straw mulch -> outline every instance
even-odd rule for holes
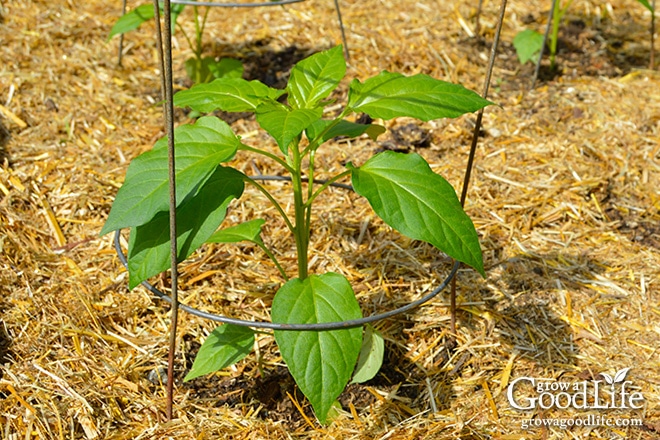
[[[167,357],[168,307],[141,288],[128,292],[126,275],[107,236],[97,236],[130,161],[163,135],[152,25],[127,35],[122,68],[117,66],[117,40],[106,43],[106,35],[120,13],[120,2],[11,0],[0,3],[0,249],[0,365],[0,436],[7,439],[211,439],[313,439],[660,438],[660,73],[649,69],[648,14],[635,0],[581,1],[572,5],[561,32],[559,61],[563,74],[554,77],[545,67],[537,89],[527,92],[532,68],[518,64],[510,41],[521,28],[544,29],[546,10],[532,10],[529,2],[510,1],[490,96],[500,106],[487,109],[467,206],[481,237],[488,275],[484,280],[470,270],[460,271],[457,348],[448,347],[448,293],[408,315],[378,323],[388,349],[382,372],[368,384],[349,387],[340,399],[345,411],[329,426],[318,426],[279,358],[272,336],[260,335],[257,352],[230,369],[183,385],[182,379],[212,323],[182,314],[178,346],[175,420],[165,421],[165,391],[158,378]],[[348,77],[365,78],[384,69],[411,74],[421,72],[481,90],[499,2],[485,1],[480,40],[471,37],[475,10],[461,2],[437,1],[343,0],[342,5],[352,55]],[[332,190],[322,200],[313,231],[312,272],[339,271],[352,280],[365,314],[388,310],[418,297],[445,278],[449,261],[429,246],[404,239],[379,222],[364,201],[341,190]],[[311,1],[284,8],[212,10],[206,35],[206,53],[242,59],[248,76],[282,86],[292,62],[341,42],[331,2]],[[642,427],[521,428],[523,418],[572,418],[584,413],[555,409],[528,414],[511,409],[505,391],[512,378],[526,376],[578,382],[630,367],[629,378],[646,401],[642,410],[609,412],[609,417],[642,417]],[[187,304],[248,319],[268,319],[269,305],[281,279],[257,247],[242,245],[207,247],[182,266],[182,297]],[[386,123],[394,132],[376,143],[365,140],[329,144],[319,164],[330,173],[349,160],[360,163],[382,147],[415,150],[460,189],[474,115],[424,124],[403,120]],[[292,273],[295,267],[292,241],[268,204],[254,192],[230,207],[228,225],[259,215],[268,220],[264,236]],[[239,115],[232,127],[250,143],[274,147],[251,118]],[[188,86],[182,64],[191,53],[186,41],[177,33],[175,59],[177,88]],[[238,157],[234,164],[246,172],[277,173],[272,163]],[[278,197],[287,197],[287,184],[271,184]],[[189,9],[181,21],[192,32]],[[346,83],[336,97],[345,98]]]

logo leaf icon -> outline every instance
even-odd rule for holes
[[[611,383],[615,383],[622,382],[624,381],[627,374],[631,368],[629,367],[630,368],[625,368],[620,370],[616,372],[613,382],[609,382]]]
[[[605,373],[600,373],[603,377],[607,383],[612,385],[614,383],[613,378],[609,375]]]

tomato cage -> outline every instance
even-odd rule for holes
[[[164,173],[158,177],[159,186],[167,180],[169,197],[169,203],[160,202],[164,209],[166,204],[169,212],[169,244],[170,290],[169,295],[149,283],[146,277],[129,281],[131,288],[140,283],[157,297],[171,304],[171,316],[169,336],[169,347],[167,377],[167,411],[168,419],[172,420],[173,406],[174,360],[176,349],[178,313],[179,309],[196,316],[206,319],[243,328],[265,329],[274,330],[276,339],[278,332],[287,333],[291,332],[310,331],[322,332],[360,327],[370,323],[388,318],[409,311],[426,303],[435,297],[446,288],[451,285],[450,298],[450,331],[448,343],[454,348],[456,339],[456,275],[461,265],[459,258],[467,262],[473,260],[449,251],[454,259],[451,269],[441,283],[429,293],[422,297],[403,306],[387,311],[363,317],[362,313],[354,313],[343,315],[350,319],[342,320],[342,316],[336,313],[326,318],[308,320],[304,323],[296,322],[283,322],[278,318],[280,322],[266,321],[239,319],[201,310],[179,303],[178,291],[179,263],[179,248],[177,242],[177,171],[175,165],[174,97],[173,84],[172,61],[172,36],[173,18],[170,0],[159,1],[154,0],[152,9],[155,20],[159,66],[166,137],[166,148],[161,142],[162,148],[157,152],[164,160],[166,152],[167,166],[159,165],[159,169]],[[254,175],[245,177],[251,181],[263,180],[289,180],[298,191],[296,206],[296,225],[303,224],[309,221],[310,211],[301,210],[300,186],[304,180],[309,186],[309,196],[312,200],[316,196],[312,191],[312,185],[321,183],[321,190],[329,186],[334,186],[358,193],[366,197],[357,181],[353,180],[352,185],[341,184],[337,182],[342,174],[326,181],[314,179],[313,174],[307,177],[303,175],[300,167],[301,159],[300,152],[293,155],[298,168],[292,168],[279,159],[275,159],[291,171],[291,179],[280,176],[272,176],[262,175],[257,171]],[[475,123],[470,150],[463,180],[463,185],[458,206],[460,210],[465,204],[470,178],[480,131],[484,104],[479,107],[475,106],[478,111]],[[502,0],[497,28],[491,50],[484,88],[481,99],[488,105],[487,96],[506,6],[506,0]],[[114,240],[114,246],[120,260],[125,267],[129,269],[129,260],[123,253],[121,246],[121,230],[130,224],[116,224]],[[342,59],[341,51],[335,50],[336,55],[330,55],[331,50],[322,53],[328,58],[320,58],[314,61],[321,70],[325,69],[327,64],[332,66],[332,57]],[[323,409],[319,419],[323,424],[330,409],[325,407],[327,403],[316,394],[312,405]],[[307,265],[306,254],[301,259],[298,253],[299,276],[304,280],[307,275]],[[304,233],[296,236],[296,244],[298,252],[307,252],[306,241],[309,237],[305,238]],[[174,0],[173,2],[185,2],[189,4],[215,6],[217,3],[193,2],[186,0]],[[286,220],[287,216],[279,205],[266,190],[265,195],[275,203]],[[294,3],[301,0],[280,0],[272,4]],[[288,226],[295,235],[297,227],[287,220]],[[288,278],[279,264],[274,260],[284,278]],[[167,269],[167,261],[158,268],[161,272]],[[477,234],[472,225],[477,248],[479,247]],[[479,258],[479,270],[483,275],[483,264]],[[389,113],[380,113],[373,108],[377,115],[384,115],[386,120]],[[157,229],[159,234],[165,231],[164,224]],[[289,144],[275,136],[278,143]],[[274,120],[274,124],[280,124],[279,120]],[[339,13],[337,0],[334,1]],[[442,113],[438,113],[438,117],[444,117]],[[355,306],[357,311],[359,307],[356,301]],[[163,25],[161,26],[161,9]],[[292,285],[287,282],[284,287]],[[291,92],[296,100],[295,92]],[[267,153],[267,157],[275,158]],[[384,74],[392,75],[389,71]],[[429,166],[428,171],[433,174]],[[441,250],[443,246],[436,246]],[[322,133],[318,137],[322,139]],[[453,192],[449,184],[449,190]],[[162,242],[167,246],[168,242]],[[305,393],[308,398],[311,396]],[[428,78],[423,76],[418,78]],[[348,58],[347,54],[343,55]]]
[[[192,315],[220,323],[260,329],[300,331],[325,331],[358,327],[398,315],[407,312],[420,306],[434,298],[446,288],[454,278],[460,267],[460,262],[454,262],[448,275],[434,290],[421,298],[396,309],[358,319],[325,323],[303,324],[286,324],[263,321],[249,321],[211,313],[183,304],[178,305],[179,309]],[[121,230],[117,230],[114,237],[114,247],[123,266],[128,269],[128,261],[121,248],[120,240],[121,236]],[[173,301],[171,297],[145,280],[140,284],[159,298],[171,304]]]
[[[176,235],[174,227],[170,226],[171,230],[172,283],[170,296],[147,281],[140,283],[157,297],[171,304],[174,314],[180,309],[195,316],[221,323],[261,329],[301,331],[323,331],[358,327],[410,311],[430,301],[451,284],[450,302],[451,330],[452,335],[456,335],[456,275],[462,264],[455,259],[449,272],[440,284],[429,293],[418,299],[398,308],[358,319],[344,321],[302,324],[288,324],[238,319],[205,311],[183,304],[178,304],[177,287]],[[189,0],[174,0],[165,2],[163,26],[161,31],[160,19],[156,10],[156,25],[159,61],[161,65],[161,82],[164,99],[165,126],[167,134],[170,159],[170,225],[176,222],[175,198],[176,186],[173,168],[174,157],[173,96],[172,73],[172,26],[170,22],[169,4],[180,4],[215,7],[250,7],[283,5],[301,2],[306,0],[278,0],[266,2],[208,2]],[[465,204],[483,113],[483,108],[477,114],[468,160],[464,174],[462,191],[460,197],[461,206]],[[492,47],[482,97],[487,96],[506,5],[504,0],[499,15],[498,25]],[[121,247],[121,228],[114,233],[114,248],[122,264],[128,270],[128,260]],[[248,176],[256,180],[291,180],[281,176],[258,175]],[[338,1],[334,0],[342,32],[342,39],[346,42]],[[332,186],[354,191],[351,185],[332,182]],[[313,179],[309,184],[325,183]]]

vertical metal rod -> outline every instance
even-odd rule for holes
[[[545,51],[546,46],[549,35],[550,30],[553,22],[555,7],[556,9],[557,0],[552,0],[550,12],[548,17],[548,21],[545,32],[543,42],[536,65],[535,70],[530,89],[534,88],[539,75],[542,58]]]
[[[347,61],[351,60],[350,59],[350,55],[344,26],[340,9],[339,0],[334,0],[336,10],[339,24],[342,38],[342,41],[344,49],[344,53]]]
[[[168,361],[167,399],[167,419],[172,421],[173,413],[173,378],[179,303],[178,296],[177,243],[176,220],[176,179],[173,113],[172,57],[172,46],[171,42],[172,30],[170,0],[163,0],[163,18],[164,36],[163,41],[165,97],[165,109],[166,129],[168,141],[168,160],[170,201],[169,205],[171,268],[171,297],[172,301]]]
[[[655,67],[655,47],[654,49],[655,41],[655,20],[656,2],[657,1],[653,0],[652,4],[652,8],[651,15],[652,13],[651,22],[651,36],[650,43],[651,47],[650,56],[650,65],[649,67],[652,71]]]
[[[483,0],[479,0],[478,6],[475,18],[475,35],[478,39],[479,38],[480,30],[480,18],[482,10],[483,2]]]
[[[460,200],[461,205],[464,206],[467,196],[478,140],[484,111],[482,107],[478,112],[473,134],[466,171],[464,177],[463,185]],[[498,23],[490,55],[482,96],[485,100],[487,98],[498,47],[506,9],[507,0],[502,0],[499,13]],[[457,274],[452,280],[450,298],[450,329],[452,334],[456,336],[456,284]]]
[[[122,32],[120,35],[119,43],[118,60],[118,66],[122,66],[123,49],[124,35]],[[122,0],[122,16],[126,14],[126,9],[127,7],[126,0]]]
[[[163,100],[163,113],[165,116],[167,111],[165,99],[166,95],[165,66],[163,46],[162,30],[160,20],[160,10],[158,0],[153,0],[155,25],[156,29],[156,36],[158,60],[160,73],[161,85],[161,100]],[[167,119],[165,122],[165,130],[167,130]]]

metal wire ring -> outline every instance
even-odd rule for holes
[[[277,330],[306,331],[317,331],[343,329],[357,327],[394,316],[411,310],[427,302],[439,294],[449,284],[456,274],[460,266],[460,262],[455,261],[449,274],[438,287],[428,294],[419,299],[408,304],[390,311],[358,319],[337,322],[306,324],[287,324],[262,321],[251,321],[238,319],[203,311],[183,304],[179,304],[180,309],[199,317],[222,323],[254,328]],[[123,266],[128,270],[128,263],[127,258],[123,253],[120,242],[121,230],[117,230],[114,239],[114,246],[117,254]],[[142,285],[158,297],[171,304],[172,298],[152,285],[147,281],[142,281]],[[269,176],[261,175],[251,177],[262,180],[289,180],[284,176]],[[353,189],[349,186],[336,183],[332,185],[348,189]]]
[[[207,2],[191,0],[171,0],[170,3],[173,4],[190,5],[197,6],[220,7],[262,7],[283,5],[297,3],[305,1],[306,0],[276,0],[265,2],[243,3],[233,3],[211,2]]]

